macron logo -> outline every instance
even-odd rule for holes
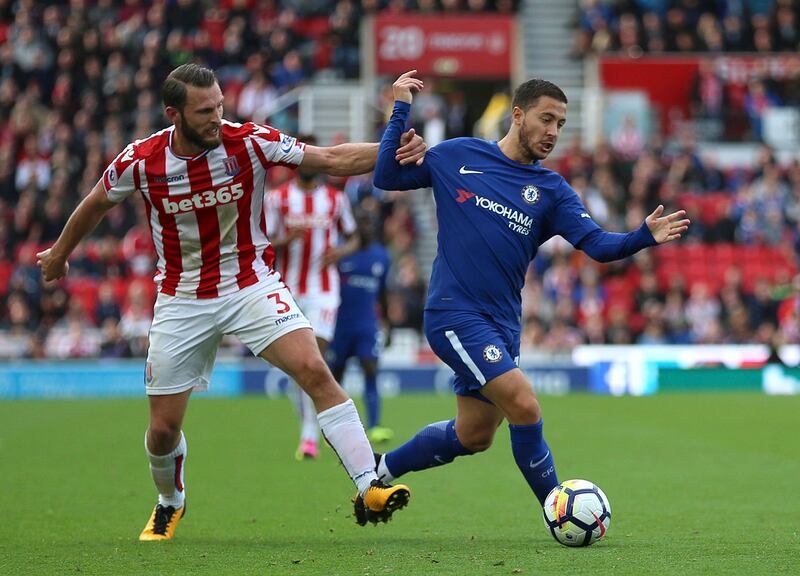
[[[580,216],[582,218],[591,218],[591,216],[587,213],[581,213]]]
[[[459,173],[463,175],[464,174],[483,174],[483,172],[481,171],[471,170],[467,169],[465,165],[461,165],[463,166],[459,169]]]
[[[475,196],[475,193],[469,192],[462,189],[457,189],[458,196],[455,200],[459,203],[462,203],[471,198]]]

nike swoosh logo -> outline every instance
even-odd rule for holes
[[[483,174],[483,172],[481,171],[472,170],[468,170],[465,165],[459,169],[459,173],[462,174]]]
[[[596,520],[600,529],[600,533],[598,536],[598,540],[602,538],[604,535],[606,531],[606,527],[605,526],[598,516],[593,512],[591,512],[592,515]]]
[[[539,460],[536,462],[531,462],[529,465],[531,469],[535,469],[536,468],[546,460],[550,455],[549,449],[544,457]]]

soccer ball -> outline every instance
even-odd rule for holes
[[[551,491],[546,498],[543,508],[544,522],[556,541],[566,546],[588,546],[600,540],[607,532],[611,518],[611,509],[608,499],[599,487],[586,480],[574,479],[562,482]]]

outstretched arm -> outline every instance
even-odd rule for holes
[[[313,171],[335,176],[344,176],[364,174],[373,170],[375,166],[379,145],[374,143],[346,143],[335,146],[323,147],[307,145],[301,165]],[[427,150],[427,146],[421,137],[411,130],[401,135],[399,141],[400,145],[395,150],[394,159],[401,164],[413,163],[422,161]]]
[[[684,210],[680,210],[667,216],[661,216],[664,210],[663,205],[659,205],[645,220],[643,224],[635,231],[623,234],[607,232],[601,229],[595,229],[584,237],[576,247],[584,251],[592,258],[601,262],[608,262],[628,257],[644,248],[672,241],[678,239],[688,228],[690,220],[683,218],[686,214]]]
[[[66,276],[69,267],[67,259],[79,242],[96,227],[107,211],[117,205],[109,199],[101,181],[99,181],[88,195],[81,202],[71,215],[60,235],[52,247],[37,254],[37,264],[41,269],[45,281],[57,280]]]
[[[401,75],[393,85],[393,92],[395,99],[392,115],[382,137],[373,181],[375,186],[387,190],[409,190],[430,186],[430,168],[424,163],[402,165],[395,160],[396,152],[400,143],[400,135],[403,130],[410,111],[413,92],[421,90],[423,86],[422,81],[413,77],[417,70],[412,70]]]

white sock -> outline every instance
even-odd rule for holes
[[[167,455],[155,455],[149,452],[147,445],[147,433],[145,437],[145,450],[149,460],[151,473],[159,495],[159,503],[163,506],[172,506],[177,509],[183,506],[185,500],[184,473],[187,445],[182,431],[180,439],[177,447]]]
[[[301,437],[302,440],[310,440],[316,443],[319,441],[319,425],[316,410],[313,401],[310,396],[301,390],[300,393],[303,410],[302,414]]]
[[[318,418],[324,437],[334,450],[362,496],[369,487],[371,482],[377,478],[374,468],[375,464],[372,449],[365,432],[352,398],[347,401],[319,413]]]
[[[295,382],[291,381],[290,384],[292,389],[289,393],[301,424],[301,431],[300,435],[301,441],[310,440],[315,442],[319,442],[319,425],[316,410],[313,401]]]
[[[388,468],[386,464],[386,456],[385,454],[381,456],[380,461],[377,467],[377,474],[379,479],[385,482],[391,482],[395,480],[395,477],[391,473]]]

